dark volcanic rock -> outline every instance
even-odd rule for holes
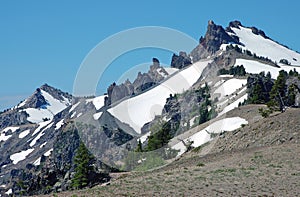
[[[240,21],[234,20],[236,21],[232,21],[229,23],[229,27],[237,28],[240,29],[240,27],[244,27],[243,26]]]
[[[10,126],[14,126],[21,125],[29,123],[29,121],[27,121],[27,117],[28,117],[27,113],[23,111],[21,111],[18,113],[16,113],[16,110],[12,110],[14,111],[10,111],[0,114],[0,129],[6,128],[6,127]]]
[[[130,96],[141,93],[150,88],[154,86],[164,79],[168,74],[164,69],[164,68],[160,66],[159,60],[156,58],[152,58],[153,63],[150,67],[150,69],[147,73],[143,73],[139,72],[136,79],[135,79],[132,84],[129,80],[127,80],[123,83],[119,85],[115,83],[114,83],[108,87],[107,91],[108,96],[105,102],[106,106],[108,106],[128,96]]]
[[[234,20],[236,21],[233,21],[229,23],[229,27],[226,28],[226,31],[234,33],[233,32],[230,28],[235,28],[240,29],[240,27],[244,27],[240,21]],[[264,31],[261,30],[255,27],[250,27],[252,31],[252,33],[257,34],[255,35],[260,35],[265,38],[268,39],[269,39],[264,32]]]
[[[239,43],[239,39],[235,36],[231,36],[226,32],[222,26],[218,25],[216,25],[211,19],[208,23],[207,31],[203,39],[201,36],[199,45],[191,52],[191,56],[193,57],[193,62],[195,62],[201,59],[202,58],[207,57],[217,52],[222,44],[234,43],[238,44]]]
[[[257,27],[251,27],[252,33],[257,34],[255,35],[260,35],[265,38],[268,39],[270,38],[268,37],[267,37],[265,33],[263,33],[265,32],[261,30],[256,28]]]
[[[176,68],[181,69],[191,64],[192,64],[190,57],[189,58],[185,52],[180,52],[179,55],[173,54],[171,62],[171,66],[172,68]]]
[[[46,105],[48,105],[48,103],[42,95],[41,93],[41,89],[39,88],[38,87],[34,94],[30,97],[26,103],[25,107],[40,108]]]

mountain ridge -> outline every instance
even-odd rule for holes
[[[294,91],[295,103],[300,101],[300,84],[296,74],[300,67],[294,66],[300,59],[300,54],[293,52],[274,42],[266,36],[264,32],[254,27],[250,28],[245,27],[238,21],[230,22],[227,28],[217,25],[212,21],[208,21],[208,30],[204,37],[200,38],[199,45],[189,54],[182,52],[173,55],[170,65],[177,71],[170,73],[159,65],[159,60],[155,57],[149,72],[144,74],[139,73],[135,82],[125,82],[119,85],[115,84],[109,87],[107,95],[86,98],[82,97],[76,97],[45,84],[40,87],[29,97],[12,109],[0,114],[0,152],[3,156],[0,160],[0,171],[1,181],[0,194],[5,195],[29,195],[46,193],[71,189],[76,166],[73,161],[79,144],[83,142],[96,157],[93,164],[100,179],[95,184],[109,181],[108,173],[127,163],[128,151],[134,153],[137,146],[143,149],[158,145],[154,140],[163,131],[168,133],[170,139],[161,143],[177,151],[176,159],[189,150],[192,141],[196,148],[213,141],[215,137],[225,132],[240,130],[243,124],[247,128],[257,123],[238,114],[231,117],[226,117],[227,113],[235,109],[243,110],[247,108],[237,108],[251,96],[252,85],[246,79],[253,74],[258,74],[262,71],[271,73],[274,81],[279,70],[295,70],[290,74],[293,78],[286,76],[287,80],[286,85],[288,90],[284,94]],[[148,154],[143,152],[128,167],[132,170],[147,164],[147,155],[139,158],[142,154]],[[233,68],[245,70],[242,74],[224,75],[219,73],[221,69],[227,71]],[[272,46],[276,58],[264,56],[269,53],[261,49],[266,46]],[[161,124],[166,127],[162,130],[155,127]],[[43,180],[35,183],[35,179]],[[259,44],[260,48],[252,47]],[[293,84],[294,90],[289,89]],[[257,116],[258,120],[262,118]],[[171,155],[175,153],[166,153]]]

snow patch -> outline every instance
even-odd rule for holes
[[[92,102],[96,109],[97,110],[98,110],[104,106],[104,102],[106,95],[101,95],[103,96],[99,96],[93,99]]]
[[[27,150],[16,153],[10,156],[10,158],[13,162],[13,164],[16,164],[21,161],[25,159],[34,149],[27,149]]]
[[[44,153],[44,157],[45,155],[46,157],[50,156],[52,151],[53,151],[53,148]]]
[[[41,161],[41,157],[40,157],[35,161],[34,161],[33,165],[38,166],[40,165]]]
[[[41,122],[39,123],[39,127],[33,132],[32,136],[33,136],[39,132],[42,128],[48,125],[51,121],[50,119],[49,121]]]
[[[69,111],[69,113],[73,111],[80,103],[80,102],[75,103],[77,104],[72,105],[72,106]]]
[[[55,131],[56,130],[60,129],[63,125],[64,123],[64,119],[60,120],[60,121],[56,123],[55,127]]]
[[[50,128],[53,124],[53,122],[51,123],[46,127],[33,139],[29,145],[31,146],[29,147],[33,147],[40,138],[45,134],[44,131]]]
[[[30,129],[28,129],[20,133],[18,137],[21,139],[25,137],[30,133]]]
[[[3,141],[4,141],[4,142],[8,140],[12,135],[6,135],[6,133],[10,130],[13,134],[17,129],[18,131],[19,127],[8,127],[4,129],[0,132],[0,142]]]
[[[47,108],[51,113],[55,115],[56,114],[60,112],[69,106],[70,104],[66,98],[64,98],[64,101],[62,101],[58,100],[53,97],[47,92],[43,90],[41,90],[41,93],[46,100],[49,104],[49,106],[47,106]]]
[[[98,120],[101,116],[103,112],[97,112],[99,113],[95,113],[93,116],[94,120]]]
[[[11,188],[6,192],[5,193],[5,194],[9,195],[13,193]]]
[[[234,76],[232,75],[226,74],[228,75],[220,75],[217,77],[226,78],[232,78]]]
[[[234,79],[230,79],[225,82],[219,87],[215,90],[214,94],[220,94],[220,100],[226,96],[227,95],[229,95],[233,93],[238,89],[247,84],[247,79],[240,79],[232,78]]]
[[[233,109],[238,107],[239,103],[243,103],[246,99],[247,101],[248,95],[249,94],[246,94],[244,95],[229,105],[224,108],[222,112],[217,115],[220,116],[232,110],[233,110]]]
[[[50,121],[53,117],[53,113],[46,109],[38,109],[32,108],[28,108],[21,111],[24,111],[30,116],[26,119],[29,121],[33,123],[39,123],[43,121],[43,119],[50,119]]]
[[[40,148],[44,147],[47,143],[48,142],[45,142],[39,146]]]
[[[188,138],[184,139],[185,144],[189,141],[193,141],[193,142],[192,146],[197,147],[202,145],[207,142],[211,141],[212,139],[210,134],[213,133],[220,133],[224,131],[232,131],[237,129],[241,127],[242,124],[248,124],[248,123],[245,119],[238,117],[231,117],[233,118],[228,118],[222,119],[213,123],[207,127],[200,131],[194,134]],[[178,156],[182,155],[186,150],[186,148],[184,145],[182,141],[180,141],[171,148],[179,151]]]
[[[141,143],[144,143],[150,135],[151,133],[151,131],[148,132],[136,140],[139,141],[140,139]]]

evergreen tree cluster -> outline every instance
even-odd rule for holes
[[[228,70],[224,68],[223,68],[218,71],[218,75],[225,75],[227,74],[237,76],[245,76],[246,74],[246,73],[245,69],[243,65],[239,65],[234,67],[233,66]]]
[[[295,70],[293,71],[291,70],[288,75],[287,71],[281,70],[274,84],[270,93],[270,96],[271,100],[268,104],[268,107],[273,110],[277,110],[284,111],[286,107],[294,107],[296,103],[296,95],[300,93],[300,89],[297,85],[296,83],[288,83],[288,80],[293,78],[299,81],[299,73]]]
[[[211,95],[210,97],[210,92],[209,88],[207,84],[206,83],[204,88],[200,88],[199,92],[198,90],[199,95],[198,96],[203,99],[200,106],[199,111],[199,117],[198,124],[201,124],[206,122],[215,117],[216,117],[217,113],[215,110],[216,108],[213,104],[211,100],[210,101]],[[210,111],[209,109],[210,107]]]
[[[272,79],[271,80],[271,75],[269,71],[266,76],[264,72],[259,73],[261,74],[253,74],[249,76],[247,80],[248,102],[250,104],[264,104],[270,101],[270,92],[272,88],[274,83]]]
[[[151,151],[156,150],[166,145],[173,136],[171,136],[171,124],[168,122],[162,122],[158,129],[158,130],[154,131],[156,130],[151,131],[151,135],[148,138],[148,143],[145,149],[147,151]]]
[[[294,69],[288,73],[283,70],[279,71],[279,74],[276,80],[275,79],[274,83],[269,72],[265,77],[265,73],[261,73],[257,75],[250,75],[247,80],[248,96],[248,103],[253,104],[268,104],[268,111],[260,110],[260,113],[265,116],[273,111],[284,111],[286,107],[294,107],[296,104],[296,97],[300,92],[299,83],[300,77],[298,72]]]

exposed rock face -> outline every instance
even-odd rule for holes
[[[252,32],[257,35],[261,35],[263,37],[267,39],[269,39],[269,37],[267,37],[265,33],[263,33],[265,32],[261,30],[256,28],[257,27],[251,27]]]
[[[106,106],[108,106],[128,96],[138,94],[148,89],[157,84],[165,78],[168,74],[160,64],[159,60],[156,58],[152,58],[153,63],[150,67],[150,69],[147,73],[143,73],[139,72],[136,79],[135,79],[133,83],[132,83],[128,80],[127,80],[123,83],[119,85],[115,83],[109,86],[108,90],[107,91],[108,96],[106,100]]]
[[[12,110],[14,111],[10,111],[0,114],[0,129],[7,128],[5,127],[12,126],[20,125],[25,124],[30,122],[26,120],[28,116],[26,112],[21,112],[15,113],[18,111],[16,110]]]
[[[41,108],[44,106],[48,105],[48,103],[41,93],[41,90],[45,91],[55,98],[55,99],[63,101],[63,100],[67,99],[71,100],[72,98],[72,96],[70,94],[63,92],[60,90],[52,87],[47,84],[43,84],[40,88],[37,88],[33,95],[27,99],[25,105],[22,106],[22,108]]]
[[[191,64],[192,64],[191,58],[187,56],[186,52],[180,52],[179,55],[173,54],[171,62],[171,66],[172,68],[176,68],[181,69]]]
[[[229,27],[237,28],[240,29],[240,26],[243,26],[240,21],[234,20],[236,21],[232,21],[229,23]],[[227,29],[226,28],[226,30],[227,30]]]
[[[32,95],[25,106],[26,107],[40,108],[41,107],[48,104],[44,97],[41,94],[41,89],[39,88],[37,88],[36,92]]]
[[[220,47],[222,44],[235,43],[239,43],[239,39],[235,36],[231,36],[226,32],[222,26],[218,25],[216,25],[211,19],[208,23],[207,31],[204,37],[201,37],[200,40],[199,44],[191,53],[194,62],[200,60],[200,59],[211,55],[218,51]]]
[[[300,78],[298,77],[293,76],[289,76],[286,82],[287,90],[287,96],[289,93],[290,88],[289,87],[293,86],[295,87],[293,91],[294,91],[295,96],[295,100],[294,107],[300,107]]]
[[[52,105],[44,97],[42,90],[47,92],[52,97],[56,99],[61,103],[70,102],[72,96],[59,90],[44,84],[39,88],[20,106],[0,114],[0,133],[1,137],[0,144],[0,185],[5,185],[5,187],[0,187],[0,195],[4,195],[8,188],[12,189],[14,195],[19,196],[47,193],[53,191],[61,191],[70,189],[71,180],[74,173],[74,157],[79,143],[82,139],[79,137],[77,127],[72,127],[75,118],[85,114],[96,112],[93,102],[87,102],[88,99],[80,98],[74,98],[74,101],[81,105],[71,106],[66,106],[67,108],[53,116],[53,119],[35,124],[27,121],[28,116],[24,110],[28,108],[35,108],[37,111],[45,105]],[[105,165],[99,160],[95,160],[96,174],[91,174],[90,180],[91,184],[104,182],[110,180],[106,173],[112,169]],[[124,140],[129,140],[131,136],[125,133],[114,131],[110,126],[106,132],[95,130],[105,136],[109,135],[107,139],[111,140],[111,143],[125,143]],[[31,151],[28,155],[23,158],[12,157],[13,154],[21,154],[25,151]],[[112,120],[106,120],[108,123]]]
[[[11,181],[14,194],[18,196],[28,195],[43,194],[55,191],[56,192],[62,191],[66,190],[71,189],[71,179],[74,174],[74,159],[80,140],[77,129],[71,125],[65,131],[60,133],[55,139],[54,143],[53,152],[50,157],[47,158],[43,155],[40,162],[44,165],[37,167],[31,164],[28,164],[25,169],[16,169],[11,171]],[[97,168],[108,169],[102,162],[95,160],[94,165],[97,170],[92,174],[90,176],[88,181],[92,184],[107,182],[109,179],[108,173],[100,172]]]
[[[229,28],[235,28],[240,29],[240,27],[244,27],[240,21],[235,20],[235,21],[230,22],[228,27],[226,29],[227,32],[232,32],[233,34],[233,31]],[[268,39],[269,39],[268,35],[267,37],[263,30],[261,30],[255,27],[250,27],[252,31],[252,33],[257,34],[255,35],[260,35],[265,38]]]

